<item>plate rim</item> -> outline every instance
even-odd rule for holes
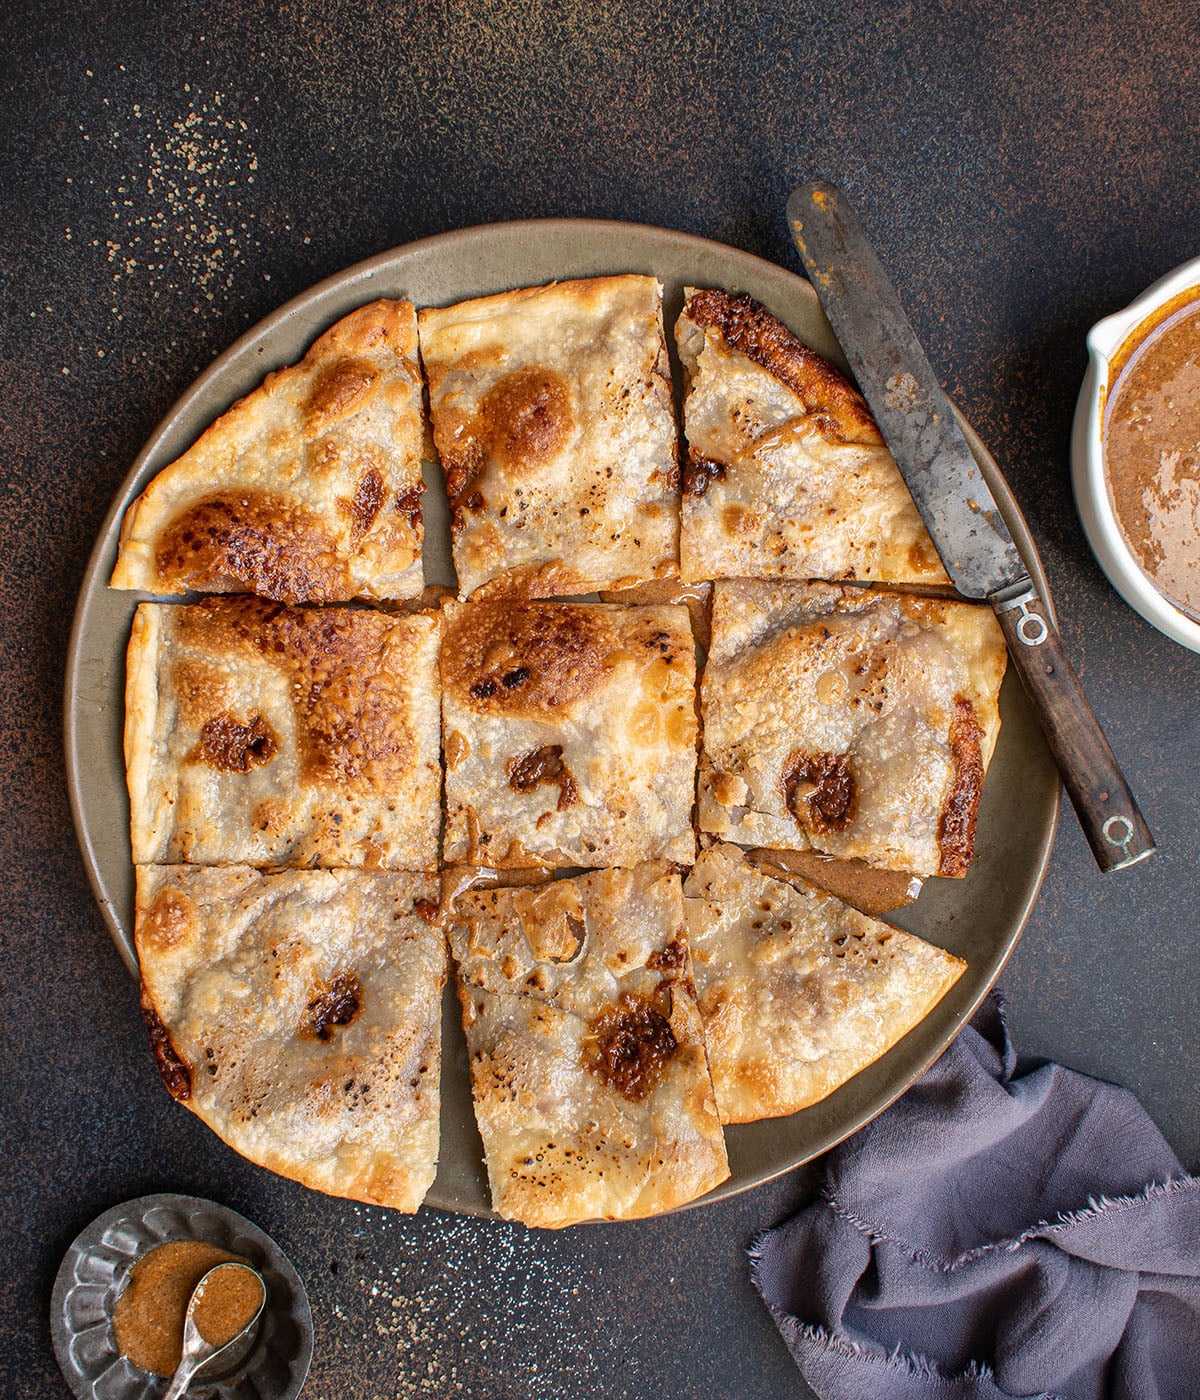
[[[132,976],[139,977],[131,932],[127,936],[104,883],[83,805],[77,710],[80,694],[83,636],[89,600],[97,587],[106,589],[110,562],[126,510],[149,479],[178,455],[174,448],[166,461],[155,463],[158,453],[190,409],[235,364],[296,317],[368,284],[379,271],[391,271],[398,263],[464,245],[526,234],[586,237],[635,235],[739,264],[770,279],[785,278],[794,294],[807,301],[820,321],[825,320],[812,285],[797,272],[748,251],[697,234],[633,221],[579,217],[552,217],[499,221],[440,232],[376,253],[322,279],[294,295],[240,334],[195,376],[158,421],[125,474],[101,523],[81,580],[68,641],[63,694],[63,736],[71,817],[91,888],[115,947]],[[887,1108],[945,1051],[992,988],[1020,938],[1036,902],[1050,862],[1061,809],[1061,785],[1055,791],[1034,863],[1032,880],[994,968],[927,1051],[911,1062],[880,1100],[878,1096],[834,1132],[818,1136],[813,1145],[785,1164],[724,1182],[699,1199],[675,1209],[683,1211],[720,1201],[772,1180],[835,1147]],[[997,463],[958,408],[951,405],[998,503],[1020,553],[1050,611],[1055,612],[1045,572],[1029,527]],[[431,1196],[426,1204],[461,1214],[495,1218],[489,1207]],[[262,374],[290,361],[266,359]]]

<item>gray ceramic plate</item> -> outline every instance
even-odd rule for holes
[[[138,594],[108,590],[123,512],[156,473],[182,452],[219,413],[258,384],[266,372],[300,359],[315,336],[348,311],[377,297],[406,297],[420,304],[440,304],[555,279],[633,271],[657,275],[664,284],[668,326],[681,306],[683,285],[715,286],[752,293],[815,348],[846,367],[808,281],[749,254],[686,234],[638,225],[587,220],[544,220],[487,226],[441,235],[378,256],[338,274],[291,301],[236,342],[198,379],[164,419],[135,463],[105,521],[87,570],[70,641],[65,696],[66,755],[73,815],[93,888],[119,951],[132,971],[136,968],[132,939],[133,884],[122,751],[124,653]],[[790,1118],[736,1127],[727,1132],[732,1177],[705,1200],[718,1199],[762,1182],[826,1150],[881,1111],[946,1047],[993,983],[1024,926],[1048,860],[1060,800],[1058,774],[1018,680],[1010,674],[1001,694],[1002,731],[982,798],[975,863],[965,881],[934,880],[896,922],[967,959],[969,969],[943,1003],[890,1053],[824,1102]],[[447,997],[441,1165],[428,1201],[448,1209],[486,1214],[489,1200],[470,1100],[466,1055],[454,1008]],[[969,427],[967,437],[1043,598],[1047,585],[1032,540],[999,470]],[[445,553],[435,542],[445,522],[427,513],[427,576],[443,574]]]
[[[52,1295],[51,1332],[60,1367],[79,1400],[151,1400],[165,1392],[167,1381],[144,1372],[117,1353],[111,1326],[112,1309],[137,1259],[159,1244],[174,1240],[201,1240],[241,1256],[263,1275],[268,1298],[251,1348],[236,1365],[222,1367],[206,1380],[202,1371],[187,1393],[199,1400],[295,1400],[303,1386],[312,1357],[314,1330],[305,1285],[276,1243],[255,1225],[227,1207],[199,1198],[169,1193],[138,1198],[113,1208],[96,1219],[73,1241],[59,1269]]]

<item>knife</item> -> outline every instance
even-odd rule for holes
[[[794,190],[786,206],[792,235],[818,298],[955,587],[967,598],[989,601],[996,613],[1014,665],[1034,706],[1084,832],[1102,871],[1124,869],[1152,855],[1156,846],[1065,651],[1045,603],[1038,594],[943,391],[851,206],[834,186],[817,180]]]

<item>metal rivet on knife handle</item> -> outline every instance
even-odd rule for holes
[[[1089,843],[1102,871],[1126,868],[1150,856],[1155,850],[1154,840],[1131,793],[1043,603],[1031,586],[995,597],[993,603],[1015,667],[1040,718],[1049,745]]]
[[[851,206],[833,185],[815,181],[792,192],[787,211],[795,243],[823,308],[954,585],[966,597],[990,601],[997,612],[1013,661],[1038,716],[1086,835],[1102,871],[1126,868],[1153,853],[1155,845],[1052,624],[942,389]]]

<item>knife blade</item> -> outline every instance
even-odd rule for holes
[[[1156,845],[1066,653],[1046,605],[1039,596],[950,405],[849,202],[833,184],[815,180],[793,191],[786,207],[792,235],[817,296],[954,585],[965,597],[992,603],[1015,665],[1035,709],[1085,834],[1102,871],[1127,868],[1153,854]]]

